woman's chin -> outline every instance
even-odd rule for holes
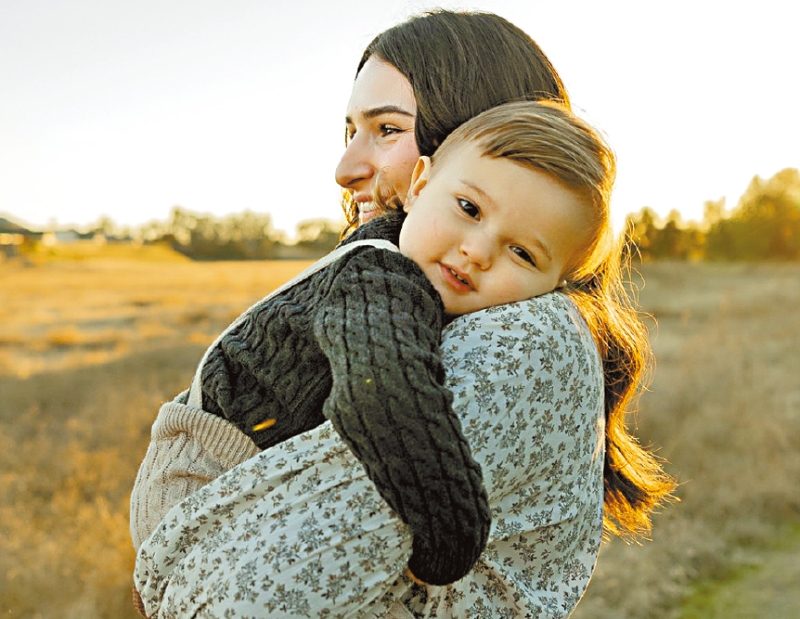
[[[373,209],[371,210],[359,211],[359,225],[362,225],[373,219],[379,215],[380,211],[377,209]]]

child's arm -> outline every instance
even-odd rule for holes
[[[430,584],[449,584],[467,575],[487,543],[491,518],[480,467],[474,460],[459,421],[452,408],[452,395],[443,385],[444,373],[439,350],[443,312],[438,295],[413,262],[398,254],[380,250],[366,250],[349,259],[337,277],[315,326],[316,335],[331,364],[333,387],[323,411],[364,466],[366,472],[386,501],[412,529],[414,539],[409,568],[415,577]]]

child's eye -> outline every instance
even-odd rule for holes
[[[527,251],[520,247],[516,246],[512,246],[510,250],[523,260],[528,263],[535,267],[536,265],[535,261],[531,255]]]
[[[473,204],[467,200],[459,197],[458,202],[460,207],[463,212],[470,217],[476,219],[480,217],[480,212],[478,208]]]

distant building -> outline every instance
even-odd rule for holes
[[[82,240],[81,236],[76,230],[56,230],[45,232],[42,236],[41,241],[44,246],[51,247],[56,245],[71,244]]]
[[[19,249],[26,241],[35,242],[41,239],[43,233],[32,231],[4,217],[0,217],[0,255],[11,257],[19,255]]]

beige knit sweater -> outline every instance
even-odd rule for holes
[[[226,471],[259,453],[258,447],[232,424],[222,418],[185,405],[188,391],[182,393],[173,401],[162,406],[151,430],[151,441],[137,475],[131,496],[131,511],[130,526],[133,543],[136,550],[159,524],[169,509]]]

